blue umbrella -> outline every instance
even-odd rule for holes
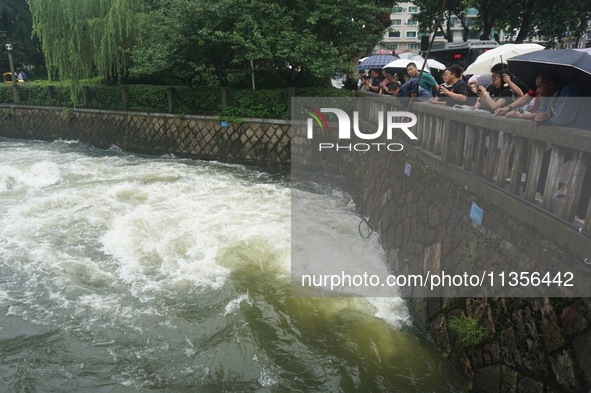
[[[559,73],[563,84],[572,83],[578,86],[586,96],[591,96],[591,48],[586,49],[575,49],[545,50],[533,52],[507,59],[511,71],[531,88],[535,88],[535,79],[540,72],[549,69],[554,69]]]
[[[387,64],[395,60],[399,59],[399,57],[394,55],[373,55],[368,57],[359,64],[357,68],[358,70],[381,69]]]

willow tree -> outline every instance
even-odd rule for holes
[[[57,76],[61,79],[72,80],[73,86],[77,86],[80,79],[103,75],[107,79],[117,79],[125,74],[130,64],[130,55],[137,27],[136,18],[144,3],[142,0],[27,0],[33,17],[33,33],[40,40],[50,78]]]

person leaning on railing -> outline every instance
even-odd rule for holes
[[[536,91],[530,89],[526,94],[520,97],[513,102],[506,106],[495,110],[495,116],[500,116],[504,115],[508,118],[516,118],[530,120],[534,120],[541,101],[539,93],[539,88],[541,83],[541,77],[539,76],[535,80],[536,86]],[[529,104],[533,101],[533,105]]]
[[[464,104],[468,98],[469,92],[467,83],[461,79],[463,70],[457,63],[446,68],[444,74],[447,74],[447,85],[451,85],[451,87],[447,89],[444,85],[440,85],[439,96],[447,98],[444,101],[446,105],[451,106],[458,104]],[[436,101],[435,101],[435,103],[441,103]]]
[[[507,65],[502,63],[498,63],[491,67],[491,74],[497,73],[501,75],[504,88],[511,89],[514,93],[516,97],[521,97],[524,95],[523,91],[529,88],[511,72],[509,70]]]
[[[514,92],[507,87],[504,87],[502,74],[498,72],[491,73],[492,83],[487,89],[483,86],[478,86],[476,92],[478,99],[473,109],[484,109],[493,112],[497,109],[502,108],[505,104],[513,102]]]

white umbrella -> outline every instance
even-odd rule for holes
[[[542,45],[534,44],[505,44],[489,50],[480,55],[465,71],[465,74],[469,75],[482,74],[489,74],[493,65],[503,62],[503,63],[507,64],[507,59],[517,56],[545,49]]]
[[[408,59],[414,56],[417,56],[417,54],[412,52],[402,52],[397,55],[402,59]]]
[[[444,64],[433,59],[428,59],[427,62],[427,67],[434,69],[440,70],[444,70],[446,67]],[[420,55],[416,55],[412,57],[411,56],[410,60],[417,61],[421,62],[421,65],[424,60]],[[417,66],[418,68],[418,63]]]
[[[406,67],[411,63],[415,63],[419,71],[422,67],[423,63],[422,59],[417,61],[418,60],[404,59],[398,59],[386,64],[382,69],[389,68],[402,69],[406,72]],[[430,73],[430,72],[428,68],[424,70]]]

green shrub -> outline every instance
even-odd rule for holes
[[[124,110],[122,89],[127,88],[129,100],[127,110],[134,111],[164,113],[168,112],[167,86],[149,85],[124,85],[106,86],[101,84],[99,79],[85,81],[90,95],[88,105],[84,103],[82,91],[78,93],[77,104],[72,103],[70,83],[66,82],[38,81],[19,84],[18,87],[21,92],[22,104],[27,105],[73,107],[85,107],[106,110]],[[228,107],[222,112],[222,91],[220,87],[210,86],[192,88],[177,85],[174,89],[174,109],[177,114],[222,116],[232,118],[262,118],[289,119],[289,105],[287,88],[253,90],[249,89],[228,89]],[[297,97],[352,97],[352,92],[331,88],[332,87],[301,88],[297,90]],[[11,84],[2,84],[0,88],[0,103],[9,104],[13,102]],[[50,87],[52,91],[52,98],[48,98]]]
[[[469,316],[465,316],[461,317],[455,317],[450,319],[448,326],[457,337],[461,344],[466,347],[472,347],[481,344],[485,338],[485,334],[484,330],[475,319]]]
[[[176,113],[203,115],[216,115],[220,113],[222,108],[221,91],[220,87],[211,87],[197,87],[192,89],[188,87],[176,87],[175,107]]]
[[[0,103],[7,104],[13,103],[13,98],[12,94],[11,85],[9,84],[3,84],[1,85],[0,86]]]
[[[166,113],[168,110],[168,103],[166,90],[165,86],[132,85],[128,86],[129,98],[129,110],[147,112]]]
[[[122,87],[120,86],[105,86],[95,85],[89,87],[91,100],[89,107],[96,109],[115,110],[123,110]]]
[[[286,89],[274,89],[272,90],[233,90],[229,92],[228,106],[223,115],[238,117],[249,118],[265,118],[286,119],[289,117],[288,112],[288,93]]]
[[[342,89],[338,89],[330,87],[306,87],[298,89],[297,95],[301,97],[353,97],[354,95],[353,91]]]

